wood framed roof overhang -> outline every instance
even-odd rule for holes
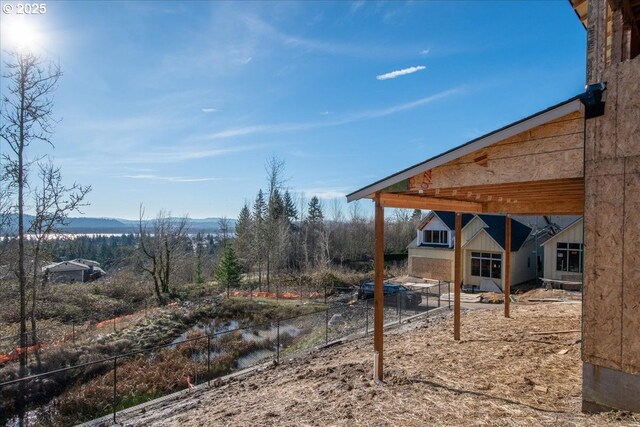
[[[448,151],[347,195],[348,202],[364,198],[373,198],[376,193],[380,193],[380,203],[385,207],[440,210],[474,213],[551,214],[582,215],[584,204],[584,108],[578,96]]]

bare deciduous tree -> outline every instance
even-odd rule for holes
[[[30,288],[32,293],[31,298],[31,310],[30,314],[32,335],[32,345],[37,344],[36,327],[36,315],[37,287],[40,270],[40,261],[42,252],[49,236],[57,231],[60,226],[68,224],[69,213],[80,212],[81,207],[86,206],[84,199],[91,190],[91,186],[82,186],[75,183],[70,186],[65,186],[62,182],[62,176],[59,168],[49,161],[38,163],[39,186],[33,192],[33,201],[35,213],[28,231],[33,237],[30,242],[32,269]]]
[[[18,217],[18,258],[16,275],[19,283],[20,297],[19,307],[20,327],[20,347],[26,346],[26,293],[27,283],[24,216],[25,210],[25,194],[27,187],[27,175],[29,163],[25,150],[33,143],[44,143],[52,145],[51,138],[54,122],[52,115],[53,102],[51,97],[57,86],[61,73],[59,66],[50,63],[45,67],[40,57],[28,51],[10,52],[11,60],[5,63],[8,72],[2,76],[8,80],[7,89],[2,99],[2,106],[0,110],[0,138],[10,147],[10,152],[4,155],[5,172],[14,184],[18,195],[15,207]],[[27,362],[25,353],[21,353],[19,376],[25,376]]]
[[[142,269],[152,277],[154,288],[159,304],[164,305],[167,301],[167,297],[171,291],[171,280],[174,263],[178,260],[188,238],[188,216],[183,216],[179,218],[172,218],[170,212],[161,210],[153,221],[147,221],[144,216],[144,208],[141,204],[139,218],[140,250],[143,255]],[[151,223],[151,232],[147,229]]]

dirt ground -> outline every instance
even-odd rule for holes
[[[499,310],[464,310],[462,318],[462,340],[456,343],[452,338],[452,319],[450,314],[412,323],[385,333],[385,384],[376,386],[372,380],[372,346],[371,337],[324,349],[244,377],[219,383],[214,387],[182,394],[178,398],[157,403],[118,416],[119,424],[127,426],[243,426],[263,425],[288,426],[640,426],[640,414],[614,413],[587,415],[581,413],[581,384],[580,333],[542,334],[538,332],[580,330],[580,303],[512,304],[512,318],[506,319]]]

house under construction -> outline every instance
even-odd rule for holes
[[[382,327],[383,239],[385,207],[455,211],[455,234],[461,235],[462,214],[579,215],[584,216],[583,361],[583,410],[591,411],[609,408],[640,411],[640,253],[638,246],[640,236],[640,0],[569,0],[587,31],[587,90],[582,94],[369,185],[347,196],[348,201],[369,198],[375,200],[375,319],[374,348],[377,362],[376,375],[382,380],[384,361]],[[454,337],[460,340],[460,285],[463,276],[460,240],[456,238],[454,252],[455,299],[454,308]],[[509,295],[511,259],[510,251],[504,251],[504,292]],[[512,230],[511,221],[508,215],[505,224],[505,239],[510,242]],[[504,315],[509,317],[509,297],[505,299]]]

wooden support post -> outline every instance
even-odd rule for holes
[[[380,194],[376,192],[375,199],[375,228],[374,275],[374,351],[377,352],[377,366],[376,379],[382,381],[383,377],[383,311],[384,297],[383,293],[384,269],[384,209],[380,201]]]
[[[508,318],[510,317],[510,297],[511,261],[511,216],[507,214],[505,221],[505,260],[504,277],[503,281],[504,285],[504,316]]]
[[[455,264],[455,274],[454,297],[454,340],[460,340],[460,325],[461,297],[462,275],[461,237],[461,231],[462,213],[456,213],[455,218],[455,250],[454,254]]]

